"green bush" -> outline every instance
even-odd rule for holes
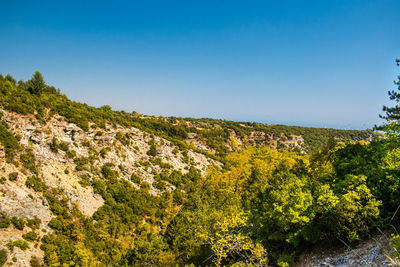
[[[147,150],[147,155],[152,156],[156,156],[157,154],[157,149],[154,139],[152,139],[149,143],[150,147],[148,151]]]
[[[32,242],[36,240],[38,236],[34,231],[31,231],[27,233],[22,235],[23,239],[27,240],[28,241]]]
[[[75,170],[77,171],[81,171],[87,169],[86,167],[85,169],[85,165],[89,163],[89,159],[87,157],[83,157],[81,158],[76,158],[75,157],[74,162],[76,165]]]
[[[23,240],[18,240],[14,241],[9,241],[6,245],[7,248],[11,251],[13,251],[14,247],[17,247],[21,249],[21,250],[25,250],[29,248],[29,243],[28,245],[27,241]]]
[[[9,218],[7,217],[5,213],[0,213],[0,228],[7,228],[9,227],[11,222]]]
[[[25,226],[25,220],[24,218],[20,218],[13,216],[15,217],[12,217],[11,221],[14,227],[20,230],[23,230]]]
[[[118,177],[118,171],[115,171],[111,169],[114,165],[110,163],[106,163],[102,166],[101,171],[101,172],[104,178],[107,179],[114,179]]]
[[[0,266],[2,266],[6,263],[8,256],[8,255],[7,251],[5,249],[1,249],[0,252]]]
[[[18,173],[17,172],[13,172],[9,174],[9,180],[12,181],[16,181],[18,177]]]
[[[46,191],[48,187],[46,185],[40,178],[36,176],[31,176],[33,177],[28,177],[25,183],[25,184],[28,188],[32,188],[34,191],[38,192],[42,192]]]
[[[141,179],[138,175],[134,174],[132,174],[131,177],[131,181],[139,185],[140,185],[141,181]]]
[[[32,230],[36,230],[40,228],[41,219],[40,219],[36,217],[33,219],[28,219],[27,222],[27,226],[31,228]]]
[[[35,157],[32,151],[30,150],[25,153],[20,155],[20,161],[24,167],[32,172],[37,174],[37,171]]]
[[[8,126],[6,122],[4,121],[0,121],[0,143],[3,145],[5,152],[6,157],[8,161],[12,161],[14,157],[15,153],[21,149],[19,142],[17,138],[12,132],[8,131]]]
[[[37,258],[33,256],[32,256],[30,260],[30,266],[33,267],[40,267],[41,265],[38,259],[39,258]]]
[[[80,178],[82,178],[78,181],[80,185],[81,184],[85,189],[88,185],[89,187],[91,184],[90,178],[88,174],[82,174],[84,175],[80,175]]]

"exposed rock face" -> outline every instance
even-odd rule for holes
[[[37,232],[40,238],[52,230],[47,225],[53,216],[47,204],[41,193],[37,193],[25,186],[25,182],[27,177],[24,173],[19,171],[14,165],[4,163],[4,158],[3,156],[0,172],[0,177],[6,178],[6,181],[0,185],[0,211],[7,214],[10,217],[26,218],[28,219],[41,218],[40,228]],[[18,248],[14,248],[13,252],[9,254],[9,263],[13,257],[17,257],[17,262],[15,264],[18,266],[30,266],[29,261],[32,256],[39,258],[43,258],[43,251],[41,251],[39,247],[34,248],[31,244],[30,248],[24,251]],[[6,244],[10,241],[14,241],[22,238],[22,235],[29,231],[27,227],[23,230],[19,230],[11,226],[5,229],[0,229],[0,248],[4,249]],[[10,181],[5,177],[8,177],[10,173],[18,173],[18,178],[14,181]]]

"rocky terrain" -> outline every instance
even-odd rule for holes
[[[397,263],[392,260],[392,249],[389,247],[390,233],[382,233],[354,247],[344,247],[327,249],[322,248],[318,248],[302,255],[296,265],[298,267],[328,267],[333,266],[337,267],[358,266],[373,266],[377,267],[390,266],[398,266],[398,261]]]
[[[154,176],[162,172],[170,172],[174,170],[184,173],[188,172],[190,165],[198,169],[204,174],[210,164],[218,166],[218,162],[208,158],[204,155],[190,150],[186,152],[181,151],[169,141],[159,137],[153,136],[138,129],[107,125],[107,130],[91,128],[87,133],[74,124],[66,122],[61,116],[55,116],[44,124],[39,123],[35,117],[30,115],[22,115],[4,110],[2,119],[10,126],[10,130],[19,137],[24,149],[32,152],[35,158],[39,176],[48,187],[59,190],[69,201],[69,205],[75,205],[85,215],[89,217],[105,202],[102,197],[94,193],[92,187],[84,185],[99,173],[102,166],[108,164],[113,168],[118,168],[120,172],[120,178],[125,179],[139,189],[141,182],[147,182],[150,186],[149,192],[157,196],[161,191],[153,186]],[[0,201],[0,211],[8,216],[29,219],[40,218],[41,222],[38,231],[40,237],[52,230],[47,226],[52,216],[47,202],[41,192],[36,192],[31,188],[27,188],[26,184],[27,178],[36,175],[19,164],[7,162],[3,147],[0,147],[0,175],[2,179]],[[20,266],[29,266],[29,261],[32,256],[39,258],[43,257],[39,241],[24,250],[14,246],[12,253],[8,255],[8,263]],[[12,226],[0,230],[0,248],[6,249],[5,245],[11,241],[19,240],[28,230],[27,226],[23,231]],[[149,152],[152,141],[156,148],[155,155],[150,157]],[[167,183],[166,190],[174,190],[174,186]],[[132,181],[132,176],[141,177],[141,181]],[[52,144],[57,145],[62,149],[52,148]],[[16,176],[16,180],[8,178]]]

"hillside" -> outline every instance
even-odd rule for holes
[[[24,266],[43,264],[47,266],[138,266],[231,265],[236,262],[257,266],[269,264],[285,266],[292,265],[305,247],[311,247],[321,242],[334,243],[341,239],[351,242],[367,237],[379,227],[385,227],[398,205],[398,150],[390,139],[379,139],[374,131],[341,130],[204,119],[147,116],[134,112],[114,111],[108,106],[97,108],[71,101],[56,88],[45,84],[37,72],[29,82],[17,81],[9,75],[0,77],[0,174],[1,181],[0,212],[0,260]]]

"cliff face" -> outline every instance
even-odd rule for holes
[[[42,192],[37,192],[32,188],[28,188],[27,181],[31,177],[39,177],[49,189],[59,190],[68,200],[69,207],[76,206],[85,216],[90,217],[104,202],[103,198],[94,192],[90,184],[91,180],[100,176],[102,167],[107,166],[113,170],[118,170],[120,179],[124,179],[137,188],[143,185],[150,184],[149,192],[154,195],[158,195],[165,190],[172,191],[176,187],[165,181],[166,186],[162,188],[153,186],[157,174],[175,171],[187,173],[190,167],[197,168],[203,175],[211,164],[216,166],[220,164],[204,155],[191,150],[182,151],[169,141],[157,136],[153,136],[138,129],[107,125],[106,129],[92,128],[88,131],[84,131],[74,124],[64,121],[62,117],[54,116],[43,125],[31,115],[22,115],[4,110],[2,118],[9,126],[9,131],[20,137],[20,143],[23,149],[14,156],[16,162],[12,163],[6,160],[4,148],[0,145],[0,177],[2,181],[0,188],[0,210],[3,215],[31,220],[39,217],[41,221],[39,228],[35,231],[38,235],[37,240],[52,231],[47,224],[54,217]],[[41,241],[29,242],[29,248],[23,250],[15,246],[8,254],[8,262],[13,262],[14,256],[20,266],[29,266],[29,262],[32,256],[40,259],[44,256],[40,248]],[[22,240],[22,235],[32,230],[28,227],[20,230],[11,225],[9,227],[0,229],[0,248],[7,249],[6,244],[13,241]],[[36,171],[28,170],[17,160],[24,151],[29,151],[34,154]],[[140,180],[131,178],[140,176]],[[150,153],[152,145],[154,151]]]

